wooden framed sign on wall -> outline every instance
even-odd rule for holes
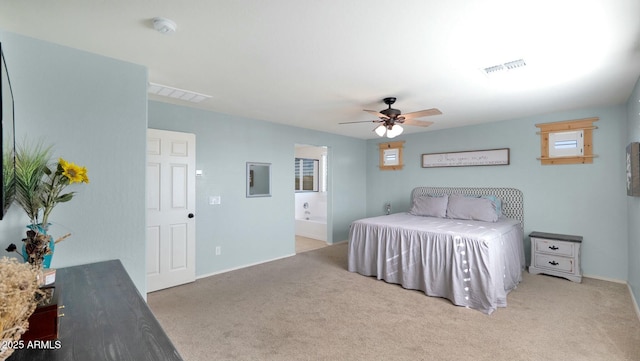
[[[510,161],[509,154],[509,148],[504,148],[500,149],[481,150],[471,151],[465,151],[442,153],[431,153],[422,155],[422,168],[445,167],[478,166],[499,165],[509,165]]]
[[[626,173],[627,195],[632,196],[640,196],[640,142],[632,142],[627,146],[626,151]]]

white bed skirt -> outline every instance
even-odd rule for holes
[[[456,305],[477,309],[488,314],[507,305],[507,295],[522,279],[522,272],[525,265],[522,227],[518,220],[504,219],[494,223],[414,216],[407,213],[397,213],[392,215],[369,218],[352,223],[349,236],[348,269],[366,276],[374,276],[381,280],[401,285],[405,288],[424,291],[426,295],[447,298]]]

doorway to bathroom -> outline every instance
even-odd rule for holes
[[[303,144],[295,144],[295,183],[295,227],[296,253],[317,249],[327,246],[329,241],[327,216],[328,212],[328,189],[327,185],[328,153],[328,147]]]

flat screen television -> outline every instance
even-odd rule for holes
[[[0,190],[0,199],[2,203],[0,209],[0,219],[4,218],[7,210],[13,202],[14,196],[15,155],[15,134],[14,103],[12,90],[5,59],[1,42],[0,44],[0,115],[1,119],[0,136],[0,149],[2,149],[2,156],[0,160],[2,167],[2,171],[0,174],[0,183],[2,186]]]

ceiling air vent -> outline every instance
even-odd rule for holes
[[[490,76],[497,74],[506,72],[510,70],[515,70],[526,66],[526,62],[522,59],[516,60],[483,68],[482,71],[485,75]]]
[[[191,102],[198,103],[207,99],[211,98],[211,96],[172,87],[153,83],[149,83],[148,90],[149,93],[172,98]]]
[[[512,70],[525,66],[527,65],[523,59],[519,59],[517,60],[505,63],[504,65],[507,69]]]
[[[499,65],[497,65],[485,68],[482,70],[488,75],[489,75],[496,72],[500,72],[505,70],[504,66],[501,64]]]

